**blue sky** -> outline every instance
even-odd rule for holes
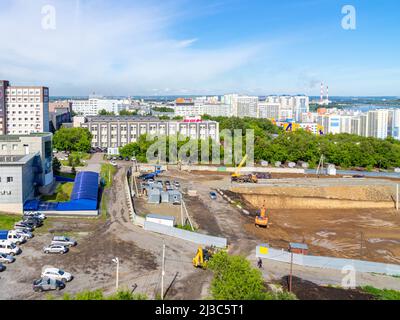
[[[396,0],[246,0],[196,0],[133,1],[123,0],[0,0],[3,9],[0,13],[0,28],[7,30],[0,48],[0,78],[9,80],[15,84],[41,84],[49,86],[52,95],[87,95],[93,92],[108,95],[140,95],[221,94],[231,92],[262,95],[284,93],[318,95],[321,80],[329,86],[331,95],[400,95],[400,2]],[[342,25],[342,7],[349,4],[355,6],[357,22],[355,30],[343,30]],[[42,29],[42,20],[47,17],[42,11],[42,7],[49,4],[55,8],[55,30]]]

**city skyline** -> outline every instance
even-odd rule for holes
[[[44,83],[51,88],[51,96],[66,95],[86,95],[90,92],[100,92],[105,95],[196,95],[238,92],[251,95],[276,94],[304,94],[318,97],[320,81],[330,85],[331,96],[399,96],[400,72],[396,55],[399,44],[393,41],[400,30],[396,20],[396,13],[400,7],[398,1],[386,0],[384,4],[352,1],[356,14],[357,22],[355,31],[342,29],[344,1],[283,1],[278,4],[272,1],[251,1],[251,7],[238,0],[216,2],[208,1],[194,4],[186,0],[137,2],[120,1],[117,5],[108,1],[66,1],[62,0],[26,2],[21,0],[10,1],[5,0],[0,15],[0,26],[8,30],[2,42],[0,56],[0,78],[23,84]],[[48,12],[42,10],[47,4],[55,8],[55,29],[44,30],[42,23]]]

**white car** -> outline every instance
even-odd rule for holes
[[[73,276],[69,273],[57,268],[46,268],[42,273],[41,277],[44,278],[48,278],[65,282],[68,282],[72,280],[73,278]]]
[[[110,164],[115,167],[117,166],[117,163],[115,161],[111,161]]]
[[[66,247],[61,245],[49,245],[51,246],[44,247],[43,250],[44,253],[48,254],[52,253],[63,254],[67,253],[70,250]]]

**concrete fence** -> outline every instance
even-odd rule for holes
[[[318,256],[312,256],[297,254],[293,254],[293,264],[303,266],[326,269],[345,270],[354,269],[354,271],[362,273],[371,273],[384,274],[394,276],[400,276],[400,265],[388,264],[357,260]],[[257,258],[267,259],[281,262],[290,263],[291,261],[291,253],[286,251],[269,248],[268,245],[259,245],[256,249],[256,254]]]
[[[284,168],[264,167],[242,167],[240,171],[243,173],[250,173],[254,172],[263,173],[285,173],[300,174],[304,174],[305,170],[301,168]],[[182,165],[181,168],[182,171],[198,171],[221,172],[225,172],[232,173],[236,171],[237,169],[233,167],[229,167],[207,166]]]
[[[134,224],[139,226],[142,227],[144,226],[145,218],[138,216],[135,211],[132,198],[132,193],[131,189],[129,185],[128,177],[122,180],[124,180],[124,186],[125,194],[127,202],[131,220]]]
[[[144,224],[144,230],[150,231],[170,236],[177,238],[195,243],[200,245],[209,246],[214,246],[220,248],[227,248],[227,238],[222,238],[200,234],[201,233],[192,232],[180,229],[159,224],[146,221]]]

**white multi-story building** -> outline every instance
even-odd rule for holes
[[[266,102],[259,102],[258,105],[258,117],[261,118],[270,119],[281,120],[281,110],[280,103]]]
[[[389,114],[389,110],[374,110],[368,112],[368,136],[372,136],[373,137],[382,139],[386,139],[388,135],[388,126]]]
[[[341,116],[340,117],[340,133],[346,133],[351,134],[352,132],[352,116],[343,115]]]
[[[232,117],[232,109],[230,105],[224,104],[197,104],[191,105],[179,104],[174,107],[176,116],[189,117],[193,117],[207,115],[214,117],[222,116],[223,117]]]
[[[100,98],[90,98],[87,100],[72,100],[72,109],[76,114],[84,116],[94,116],[98,115],[100,111],[104,110],[110,113],[115,113],[113,114],[118,115],[121,110],[125,110],[129,109],[131,105],[129,100],[106,99]]]
[[[49,90],[47,87],[35,86],[10,86],[8,81],[0,81],[0,134],[20,135],[25,134],[49,132]]]
[[[326,115],[322,115],[318,116],[317,123],[324,128],[324,133],[327,134],[337,134],[341,133],[341,116],[339,115],[333,115],[330,114]]]

